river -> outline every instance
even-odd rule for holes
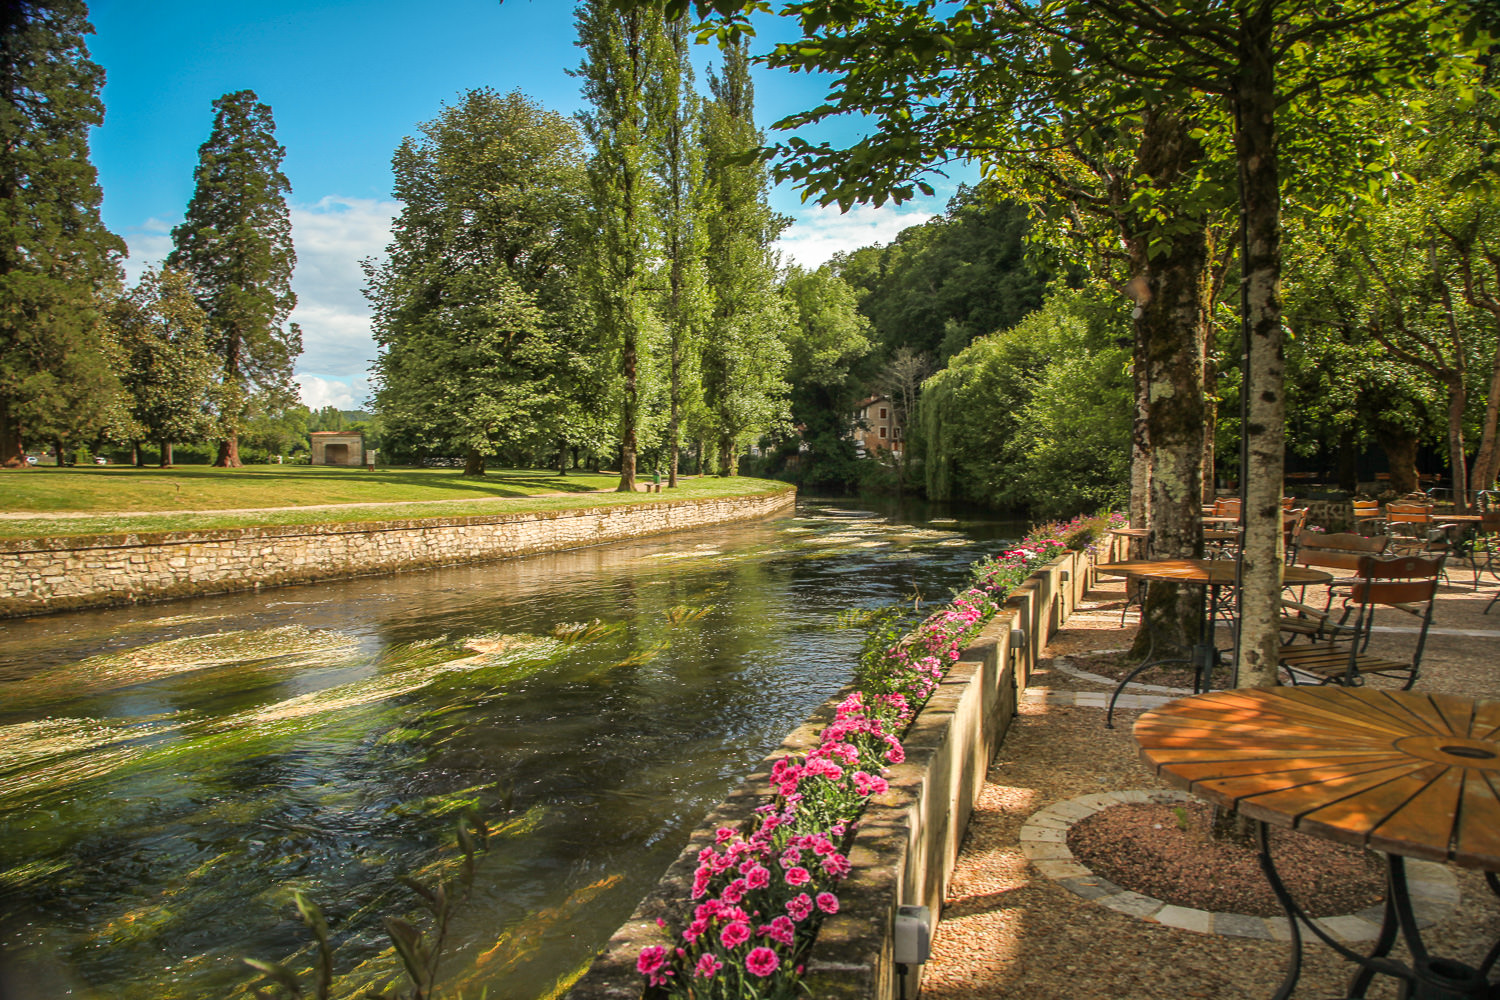
[[[862,635],[837,623],[840,610],[920,599],[940,604],[965,580],[969,563],[1020,532],[1014,522],[842,501],[801,500],[794,516],[531,558],[386,577],[0,622],[0,996],[7,1000],[190,1000],[243,994],[254,978],[243,955],[310,968],[309,939],[290,900],[298,889],[323,906],[338,944],[340,989],[390,980],[395,965],[380,925],[382,913],[421,919],[401,875],[429,883],[455,871],[454,826],[464,807],[477,809],[494,831],[452,930],[444,982],[467,997],[536,1000],[572,978],[654,883],[708,809],[851,674]]]

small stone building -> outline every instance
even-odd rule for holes
[[[364,464],[364,432],[354,431],[318,431],[310,433],[311,445],[311,465],[324,465],[358,467]]]

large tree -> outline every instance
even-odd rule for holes
[[[272,112],[250,89],[228,93],[213,102],[214,120],[208,140],[200,147],[193,194],[184,221],[172,230],[173,247],[166,266],[190,274],[210,323],[211,343],[222,362],[217,467],[239,467],[238,434],[245,419],[267,403],[275,407],[296,396],[292,381],[294,359],[302,352],[300,330],[286,322],[297,301],[290,284],[296,259],[286,198],[291,186],[280,168],[286,150],[275,140]]]
[[[786,355],[781,336],[789,320],[775,286],[776,270],[772,246],[789,221],[769,208],[766,166],[753,156],[763,139],[754,121],[754,97],[747,50],[743,41],[725,46],[721,72],[709,76],[713,99],[705,108],[704,138],[710,206],[708,218],[708,282],[715,299],[704,348],[703,383],[705,401],[716,425],[718,474],[737,475],[738,448],[749,434],[770,430],[784,414]]]
[[[374,372],[380,411],[391,433],[430,450],[456,449],[466,456],[465,474],[482,475],[487,454],[519,444],[559,439],[571,382],[569,340],[577,315],[576,281],[578,222],[582,199],[581,150],[577,131],[564,116],[545,110],[518,91],[505,95],[478,88],[421,126],[421,139],[405,139],[393,155],[394,194],[402,204],[385,261],[365,261],[380,353]]]
[[[187,277],[178,271],[147,269],[133,290],[118,300],[110,310],[111,327],[123,362],[121,378],[129,395],[129,408],[140,438],[159,444],[161,467],[171,467],[173,442],[200,440],[212,433],[212,405],[220,366],[207,341],[206,315],[195,300]]]
[[[677,487],[684,409],[690,405],[687,389],[697,381],[704,328],[712,301],[706,282],[705,259],[708,244],[707,201],[704,183],[704,159],[701,138],[701,101],[693,89],[694,76],[689,55],[688,25],[683,17],[668,21],[660,71],[647,81],[648,99],[662,127],[657,131],[661,145],[656,161],[656,211],[661,223],[662,252],[665,258],[665,291],[659,304],[664,328],[663,347],[669,410],[665,444],[668,454],[668,487]]]
[[[854,444],[848,434],[849,418],[864,390],[855,368],[871,352],[871,322],[858,311],[855,290],[827,265],[811,272],[791,267],[781,288],[794,318],[784,333],[789,356],[790,409],[799,456],[796,477],[799,482],[844,487],[854,481]]]
[[[660,201],[659,165],[665,124],[650,98],[663,71],[680,65],[666,37],[659,7],[606,0],[587,0],[577,10],[578,44],[586,53],[577,74],[590,109],[577,116],[592,149],[587,168],[591,197],[589,229],[597,243],[591,256],[590,278],[599,343],[618,364],[621,456],[620,492],[635,491],[643,395],[652,387],[651,350],[656,330],[649,286],[653,263],[660,251],[659,221],[652,210]]]
[[[82,0],[12,0],[0,5],[0,230],[0,406],[0,467],[23,466],[25,439],[76,437],[87,431],[118,390],[102,342],[100,296],[105,286],[117,279],[124,243],[105,228],[98,214],[102,196],[89,155],[89,129],[103,122],[103,70],[89,58],[85,37],[93,32]]]

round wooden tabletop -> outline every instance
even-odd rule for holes
[[[1143,758],[1162,779],[1249,817],[1340,842],[1362,845],[1390,853],[1500,872],[1500,701],[1476,701],[1451,695],[1323,686],[1219,691],[1180,699],[1140,716],[1133,730]]]
[[[1240,534],[1237,530],[1205,529],[1202,534],[1205,541],[1231,541],[1239,539]],[[1108,534],[1135,539],[1145,539],[1149,537],[1150,531],[1145,528],[1126,527],[1109,529]]]
[[[1129,560],[1097,565],[1096,571],[1110,575],[1136,576],[1143,579],[1167,582],[1206,584],[1218,586],[1231,585],[1235,582],[1236,561],[1232,559],[1209,560],[1187,559],[1164,560]],[[1330,582],[1333,578],[1331,574],[1321,570],[1298,566],[1285,566],[1283,570],[1283,583],[1290,585],[1314,584]]]

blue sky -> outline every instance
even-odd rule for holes
[[[104,193],[103,219],[130,244],[129,277],[163,258],[190,196],[198,149],[211,127],[213,100],[229,91],[250,88],[273,109],[292,192],[289,201],[299,262],[294,280],[305,350],[296,367],[305,403],[353,408],[365,401],[367,369],[374,356],[359,260],[382,253],[398,204],[390,197],[390,156],[399,141],[470,88],[520,89],[550,109],[570,114],[580,109],[578,81],[565,72],[579,64],[570,0],[449,0],[423,4],[402,0],[326,0],[315,2],[220,0],[93,0],[91,54],[106,70],[106,121],[93,135],[92,150]],[[876,209],[861,206],[847,214],[803,204],[789,185],[773,190],[773,205],[795,220],[780,245],[785,259],[812,267],[837,251],[891,240],[902,229],[940,213],[955,185],[940,186],[936,197]],[[756,70],[757,115],[763,125],[822,101],[826,86],[815,77]],[[771,18],[762,22],[751,51],[763,51],[784,31]],[[697,62],[705,67],[718,56],[714,46],[700,46]]]

